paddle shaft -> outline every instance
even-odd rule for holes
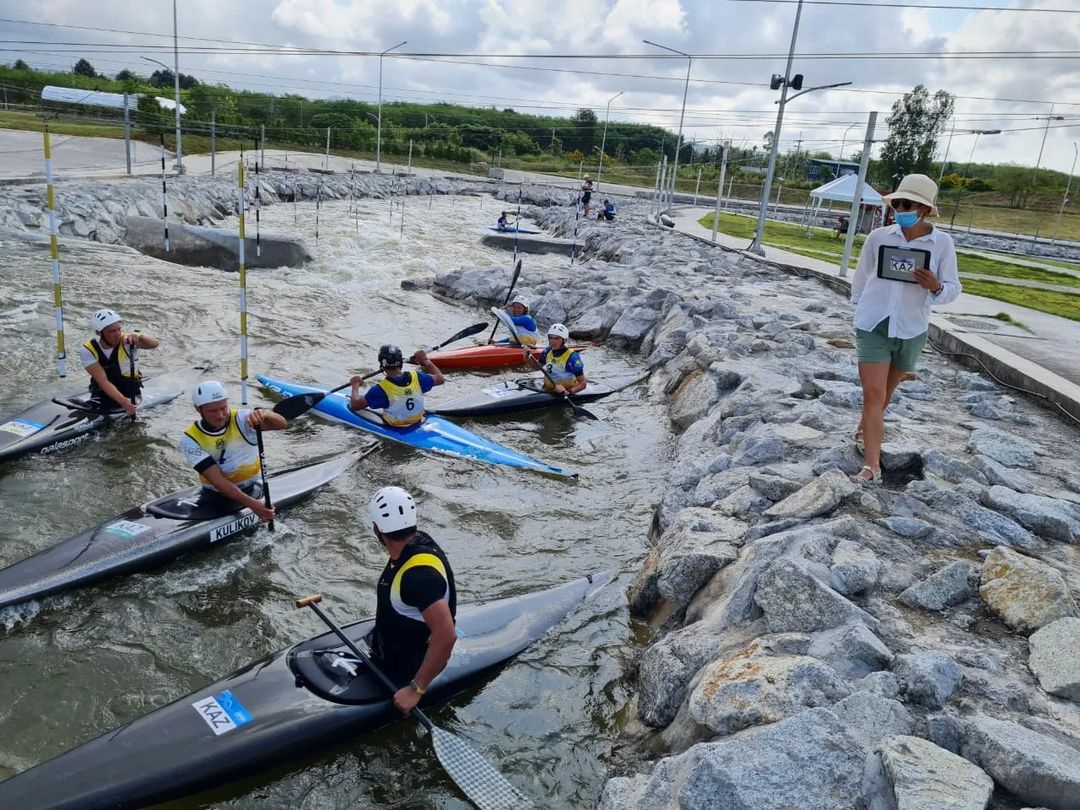
[[[263,438],[263,434],[261,426],[256,426],[257,445],[260,462],[260,470],[264,503],[267,508],[272,508],[272,503],[268,484],[266,476],[265,454]],[[268,521],[268,527],[271,532],[276,531],[274,520]]]
[[[372,672],[392,695],[398,691],[398,687],[374,664],[369,655],[362,651],[324,611],[316,604],[321,600],[321,596],[315,595],[297,601],[297,608],[310,607],[320,618],[342,641]],[[411,714],[430,731],[435,727],[432,721],[418,708],[413,707]]]
[[[511,283],[503,303],[503,308],[508,304],[521,272],[522,264],[520,258],[515,265]],[[499,326],[499,322],[497,319],[487,342],[491,343]],[[515,256],[516,254],[516,245],[515,247]],[[516,235],[515,242],[516,244]]]

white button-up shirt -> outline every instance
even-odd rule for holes
[[[889,318],[888,337],[907,339],[919,336],[928,329],[931,305],[943,305],[954,301],[962,291],[958,273],[954,244],[950,235],[935,227],[929,233],[908,242],[898,224],[874,229],[865,240],[851,284],[851,301],[856,304],[854,323],[859,330],[871,331],[885,319]],[[943,286],[936,296],[917,284],[878,277],[877,268],[880,245],[928,250],[930,254],[929,269]]]

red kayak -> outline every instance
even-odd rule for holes
[[[521,347],[495,344],[488,344],[432,353],[428,356],[441,370],[458,369],[485,369],[526,366]],[[537,347],[532,352],[534,357],[538,360],[543,347]],[[580,352],[585,347],[570,347]]]

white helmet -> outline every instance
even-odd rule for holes
[[[110,309],[104,308],[94,312],[90,319],[91,328],[95,332],[99,333],[109,326],[121,322],[121,317],[114,311]]]
[[[370,522],[374,524],[380,532],[389,533],[416,527],[416,507],[412,496],[402,488],[395,486],[386,486],[377,491],[371,500],[369,506],[369,514]]]
[[[513,297],[511,303],[512,305],[517,304],[521,304],[527,311],[529,308],[529,299],[522,294],[518,294]]]
[[[192,394],[192,399],[193,405],[197,408],[216,402],[228,399],[228,395],[226,389],[222,383],[215,381],[207,381],[197,385]]]
[[[564,324],[556,323],[551,325],[547,331],[547,335],[550,337],[558,337],[563,339],[564,341],[569,339],[570,334],[568,329]]]

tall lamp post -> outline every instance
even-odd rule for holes
[[[955,220],[965,185],[967,176],[971,168],[973,156],[978,140],[981,135],[987,135],[1000,134],[1001,129],[994,129],[992,130],[970,130],[968,134],[975,134],[975,138],[964,173],[961,179],[961,183],[950,220],[950,228],[952,228]]]
[[[388,53],[406,44],[408,41],[403,41],[383,51],[379,55],[379,86],[378,105],[377,128],[376,159],[376,173],[380,172],[381,168],[381,120],[382,96],[383,57]]]
[[[1071,188],[1071,184],[1077,161],[1078,149],[1077,142],[1074,142],[1074,160],[1069,175],[1065,192],[1063,198],[1055,223],[1054,229],[1051,238],[1051,245],[1055,242],[1058,230],[1062,220],[1064,210],[1069,200],[1068,196]]]
[[[603,131],[602,142],[600,149],[600,159],[596,187],[597,192],[599,192],[603,166],[606,142],[606,133],[611,103],[617,98],[622,95],[624,91],[621,91],[609,99],[606,106],[605,118]]]
[[[155,59],[143,56],[144,60],[157,64],[167,71],[171,70],[174,74],[174,93],[175,115],[176,162],[175,167],[178,174],[184,174],[185,170],[182,160],[181,129],[181,111],[178,64],[174,64],[174,68],[170,69],[168,65]],[[175,46],[175,1],[174,3],[174,48]]]
[[[645,39],[644,43],[688,58],[688,64],[684,88],[684,92],[678,130],[671,184],[671,195],[669,199],[673,202],[674,193],[676,188],[679,159],[682,143],[682,134],[689,81],[692,65],[692,55]]]
[[[858,126],[858,121],[845,129],[843,134],[841,147],[839,154],[838,163],[842,163],[844,151],[846,144],[846,136],[849,131],[856,126]],[[837,172],[839,177],[840,166],[838,165]]]

